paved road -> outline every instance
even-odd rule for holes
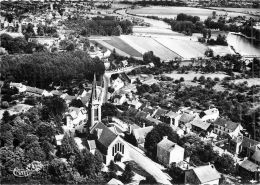
[[[155,162],[150,159],[140,152],[139,153],[138,148],[135,147],[130,144],[129,145],[129,155],[131,159],[132,159],[145,170],[154,177],[157,181],[158,182],[164,184],[171,184],[169,180],[167,180],[171,178],[168,176],[163,172],[161,170]]]

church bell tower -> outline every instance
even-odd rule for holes
[[[91,129],[96,123],[101,121],[101,108],[102,104],[101,97],[101,93],[100,91],[98,95],[96,80],[96,76],[94,73],[94,77],[92,87],[91,96],[89,101],[88,112],[88,120],[90,128]]]

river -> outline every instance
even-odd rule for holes
[[[227,36],[227,41],[230,46],[233,46],[236,51],[242,55],[260,55],[260,46],[253,45],[250,40],[247,39],[237,35],[234,35],[230,33]]]

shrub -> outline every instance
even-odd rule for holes
[[[179,81],[181,82],[185,82],[183,81],[185,80],[182,76]]]
[[[217,82],[220,81],[219,77],[215,77],[214,80],[215,81]]]
[[[3,101],[1,105],[1,107],[7,109],[5,108],[9,108],[9,103],[7,101]]]
[[[37,104],[37,100],[33,97],[27,97],[24,102],[25,104],[32,105],[33,106]]]

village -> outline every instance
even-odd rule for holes
[[[229,46],[206,46],[192,39],[201,37],[201,33],[190,36],[182,36],[178,33],[179,40],[174,41],[175,45],[168,43],[167,38],[150,36],[162,29],[151,24],[156,20],[131,14],[131,6],[135,10],[139,8],[130,4],[116,4],[95,2],[67,2],[61,5],[55,2],[41,3],[39,7],[31,10],[19,17],[12,14],[16,10],[8,8],[8,2],[4,2],[5,7],[0,13],[8,16],[1,18],[1,54],[2,66],[0,70],[0,123],[1,129],[0,138],[1,172],[4,183],[71,183],[86,184],[90,183],[115,184],[242,184],[246,183],[257,184],[260,179],[260,142],[259,121],[260,89],[258,69],[260,70],[259,55],[241,55]],[[251,20],[244,17],[234,19],[236,26],[241,26]],[[31,3],[19,2],[13,7],[38,7]],[[143,29],[152,31],[144,34]],[[254,28],[259,29],[258,21]],[[175,50],[169,49],[171,44]]]

